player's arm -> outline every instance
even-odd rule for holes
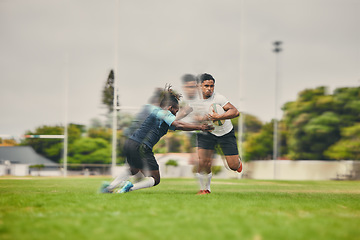
[[[222,114],[219,114],[215,112],[209,114],[210,119],[208,119],[214,121],[218,120],[231,119],[239,116],[239,112],[235,106],[234,106],[229,102],[222,108],[226,111]]]
[[[179,120],[185,117],[193,111],[193,108],[187,105],[187,106],[182,107],[176,117],[176,120]]]
[[[210,125],[206,124],[195,124],[183,122],[183,121],[176,120],[172,122],[171,126],[175,128],[175,130],[190,131],[197,130],[206,131],[210,131],[214,129],[214,127]]]
[[[199,114],[195,114],[193,117],[193,118],[196,122],[200,122],[207,121],[209,120],[209,116],[208,114],[204,115]]]

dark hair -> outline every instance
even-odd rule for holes
[[[199,79],[199,83],[201,83],[207,80],[213,80],[215,84],[215,80],[212,75],[211,75],[207,73],[204,73],[200,75]]]
[[[181,79],[183,84],[190,82],[194,82],[196,81],[196,77],[194,75],[190,74],[186,74],[182,76]]]
[[[163,91],[161,95],[161,99],[160,106],[161,108],[169,106],[174,106],[179,104],[179,101],[181,97],[181,94],[176,93],[175,91],[171,89],[171,85],[166,85],[164,90]]]

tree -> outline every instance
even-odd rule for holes
[[[250,114],[246,114],[245,117],[245,126],[246,132],[251,133],[255,133],[259,132],[262,128],[263,124],[256,116]]]
[[[111,163],[111,146],[106,140],[99,138],[90,138],[87,137],[76,140],[69,148],[68,157],[68,163],[90,163],[94,164]]]
[[[109,74],[102,92],[102,102],[107,108],[109,113],[113,111],[114,90],[114,72],[112,69]],[[117,100],[117,106],[119,106],[119,102]]]
[[[89,138],[100,138],[105,140],[110,143],[112,139],[112,130],[108,128],[100,127],[98,128],[92,128],[88,129],[88,130],[87,134]]]
[[[337,142],[328,148],[329,149],[325,151],[325,156],[326,156],[331,159],[342,160],[360,160],[360,123],[358,123],[354,125],[353,126],[344,128],[341,130],[341,134],[342,138]]]
[[[30,146],[39,154],[47,158],[53,160],[51,161],[59,162],[62,156],[63,152],[63,139],[45,139],[33,138],[29,138],[22,141],[20,145],[26,145]],[[37,128],[34,132],[28,131],[24,134],[28,135],[62,135],[64,132],[64,128],[61,126],[50,126],[44,125]],[[82,125],[73,124],[69,124],[68,129],[68,143],[70,146],[73,142],[81,137],[82,132],[86,128]]]
[[[360,121],[360,103],[359,99],[360,93],[360,88],[337,88],[332,95],[328,94],[325,87],[319,87],[314,89],[307,89],[299,93],[298,98],[293,102],[288,102],[283,106],[284,114],[284,122],[286,127],[289,156],[292,159],[329,159],[329,155],[324,154],[327,149],[341,139],[340,129],[351,126]]]
[[[244,141],[243,145],[244,151],[244,161],[266,159],[272,159],[273,153],[273,129],[274,121],[267,123],[263,124],[256,116],[250,114],[246,114],[244,120],[244,135],[243,137]],[[286,129],[283,121],[279,121],[280,147],[279,152],[283,155],[287,155],[287,134]]]
[[[306,147],[302,153],[304,159],[317,159],[321,160],[326,159],[323,153],[327,148],[340,139],[340,132],[339,125],[340,121],[338,116],[332,112],[326,112],[321,115],[317,117],[311,119],[304,127],[304,131],[305,135],[301,137],[303,138],[303,143]]]
[[[15,141],[17,140],[11,139],[4,139],[0,138],[0,146],[16,146],[19,144]]]
[[[260,132],[263,126],[263,123],[255,116],[247,113],[247,114],[244,115],[243,122],[243,141],[246,141],[250,135]],[[235,132],[236,133],[237,133],[238,127],[238,119],[239,117],[232,119],[231,120],[234,126]]]
[[[272,158],[273,148],[273,122],[269,123],[267,123],[263,125],[261,130],[258,132],[256,132],[248,134],[247,140],[245,141],[244,146],[245,151],[244,155],[244,159],[245,161],[252,160],[271,159]]]
[[[358,88],[341,88],[335,89],[334,94],[334,111],[339,114],[341,122],[341,127],[346,127],[354,125],[354,122],[360,122],[360,87],[356,87]]]

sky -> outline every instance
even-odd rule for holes
[[[227,0],[223,1],[207,0],[188,0],[174,1],[162,0],[106,1],[0,0],[0,135],[20,136],[43,125],[62,125],[66,122],[88,125],[93,118],[103,119],[106,110],[101,103],[101,92],[110,70],[114,68],[119,87],[120,106],[138,108],[147,102],[155,88],[164,86],[168,83],[172,84],[174,89],[181,91],[180,77],[185,73],[198,74],[206,72],[212,74],[216,80],[215,90],[223,95],[242,112],[254,115],[264,122],[270,121],[276,115],[281,118],[280,106],[289,101],[295,101],[299,92],[307,88],[327,86],[330,94],[335,88],[360,86],[360,0]],[[273,41],[281,41],[283,51],[276,55],[273,51]]]

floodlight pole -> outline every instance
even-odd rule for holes
[[[279,59],[280,57],[280,53],[282,50],[281,46],[283,42],[279,41],[276,41],[273,43],[274,47],[273,52],[274,52],[276,57],[275,68],[275,93],[274,100],[275,98],[274,111],[274,123],[273,144],[273,150],[274,170],[274,179],[276,179],[276,162],[278,158],[279,154],[279,149],[278,151],[279,146],[278,125],[278,119],[277,121],[278,113],[278,89],[280,74],[279,75],[280,63]]]

